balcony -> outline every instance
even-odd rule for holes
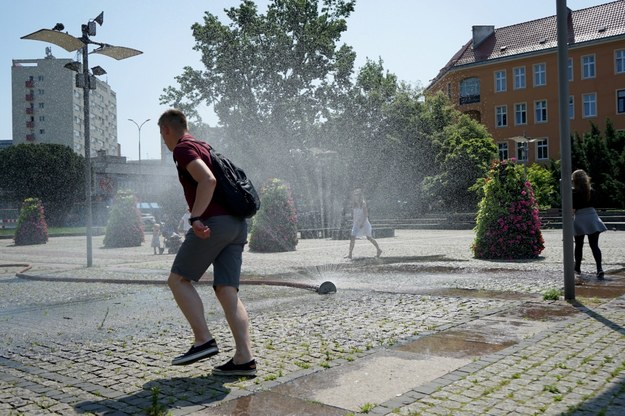
[[[459,104],[461,105],[475,103],[479,103],[480,101],[480,96],[481,95],[477,94],[475,95],[471,95],[461,96],[459,100]]]
[[[27,129],[28,128],[32,128],[31,129],[35,127],[35,125],[34,121],[30,121],[26,122],[26,124]]]
[[[35,114],[34,113],[34,109],[32,108],[26,108],[25,111],[26,109],[26,114],[31,115]]]
[[[29,94],[25,96],[25,100],[28,101],[32,101],[34,100],[34,96],[33,94]]]
[[[25,82],[25,87],[28,88],[33,88],[34,86],[34,81],[30,80],[26,81]]]
[[[35,140],[35,138],[34,134],[30,134],[26,135],[26,141],[30,141],[31,142]]]

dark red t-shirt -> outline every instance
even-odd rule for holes
[[[190,211],[195,201],[197,188],[197,183],[187,170],[187,165],[194,160],[199,159],[203,160],[210,170],[212,166],[209,150],[210,146],[207,143],[199,141],[189,134],[185,134],[178,142],[173,151],[173,157],[178,173],[179,180],[183,188],[186,201]],[[227,209],[213,197],[207,208],[201,216],[203,218],[221,215],[230,215]]]

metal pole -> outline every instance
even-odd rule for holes
[[[127,119],[130,121],[135,124],[138,129],[138,146],[139,154],[138,161],[141,162],[141,143],[140,145],[141,137],[141,129],[143,125],[149,121],[151,120],[149,119],[147,119],[139,125],[136,121],[132,119]]]
[[[87,258],[87,267],[92,267],[92,212],[91,189],[91,166],[90,133],[90,113],[89,104],[90,84],[88,58],[88,46],[87,44],[82,48],[83,62],[83,94],[84,116],[84,136],[85,158],[85,188],[86,208],[87,208],[86,217]]]
[[[568,9],[565,0],[557,0],[557,23],[558,57],[559,112],[560,132],[561,178],[561,187],[563,244],[564,296],[566,300],[575,300],[573,241],[573,221],[572,198],[572,187],[570,183],[570,177],[572,170],[570,132],[568,108],[569,89],[568,82]]]

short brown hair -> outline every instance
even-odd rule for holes
[[[181,110],[175,109],[169,109],[163,113],[160,117],[158,121],[158,126],[165,125],[177,131],[184,131],[188,130],[188,126],[187,119],[185,115]]]

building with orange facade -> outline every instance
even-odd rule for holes
[[[514,158],[531,163],[559,159],[560,152],[557,35],[556,15],[497,29],[492,26],[473,26],[473,38],[457,52],[427,88],[427,93],[444,92],[458,110],[471,116],[486,126],[498,146],[500,159]],[[589,8],[568,12],[568,65],[569,93],[568,108],[564,109],[569,114],[571,134],[583,134],[589,131],[593,122],[603,132],[608,118],[617,131],[625,131],[625,0],[620,0]]]

